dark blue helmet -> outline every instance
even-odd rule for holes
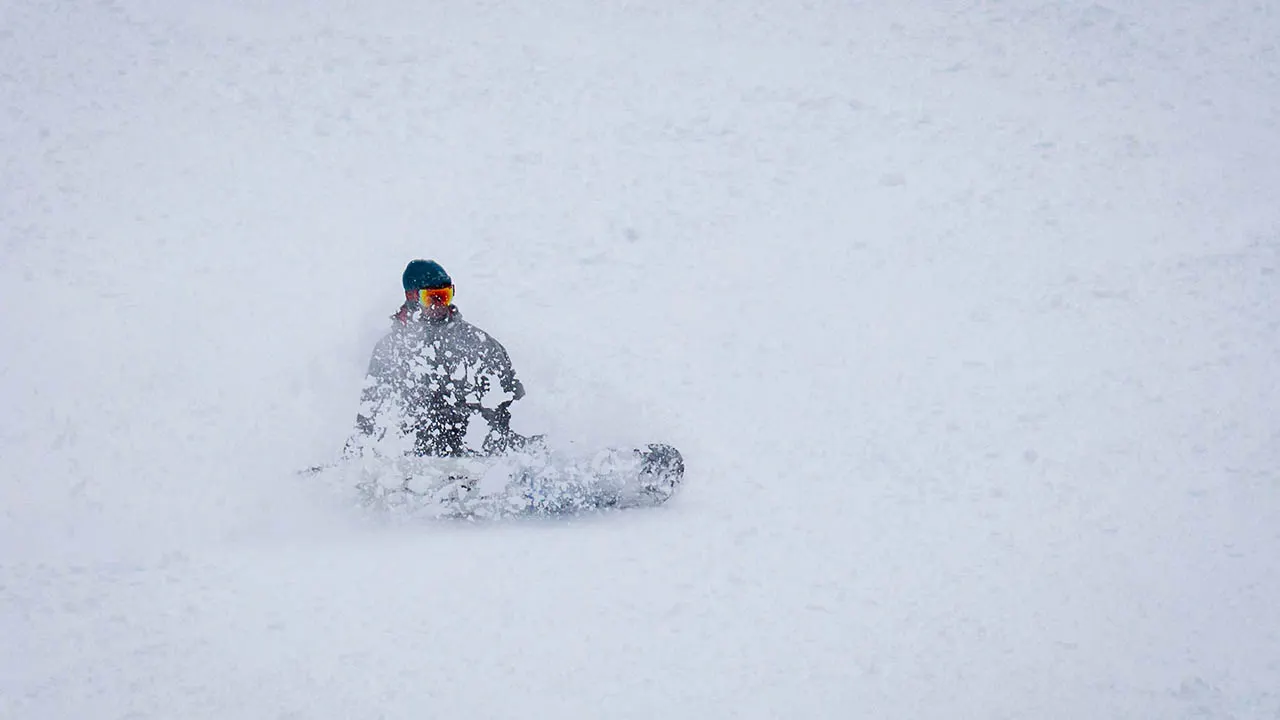
[[[404,290],[407,292],[427,288],[442,288],[452,286],[451,278],[441,265],[432,260],[417,259],[412,261],[406,266],[402,278]]]

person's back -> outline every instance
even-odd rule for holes
[[[357,418],[357,432],[348,444],[346,454],[362,454],[367,447],[375,446],[385,453],[442,456],[456,456],[499,452],[523,440],[509,430],[509,405],[525,394],[503,346],[488,334],[462,319],[460,311],[452,304],[454,287],[447,273],[434,261],[415,260],[406,268],[403,278],[406,300],[394,317],[393,329],[374,348]]]

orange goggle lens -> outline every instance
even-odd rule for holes
[[[450,287],[421,289],[417,291],[417,297],[419,302],[425,306],[438,305],[450,305],[454,297],[454,287]]]

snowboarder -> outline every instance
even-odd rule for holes
[[[393,317],[392,330],[376,345],[371,358],[357,418],[357,428],[343,454],[356,457],[373,445],[407,455],[453,457],[493,454],[524,445],[528,440],[510,430],[510,405],[525,394],[504,347],[485,332],[464,320],[453,302],[455,290],[452,279],[438,262],[418,259],[408,263],[402,277],[405,301]]]

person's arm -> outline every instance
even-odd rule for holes
[[[391,393],[394,363],[391,355],[390,336],[384,338],[376,345],[372,354],[362,390],[359,407],[355,423],[355,431],[346,442],[343,452],[343,457],[353,457],[362,455],[364,446],[367,441],[377,442],[385,431],[379,432],[378,420]]]
[[[483,398],[478,410],[489,426],[490,432],[485,442],[485,450],[500,451],[509,447],[514,434],[509,425],[511,417],[510,405],[525,395],[525,389],[516,374],[508,353],[502,345],[490,336],[485,335],[481,354],[483,366],[482,376],[486,385],[483,389]],[[498,387],[491,387],[492,380],[497,380]]]
[[[521,399],[525,394],[525,388],[518,378],[505,348],[495,340],[494,345],[497,358],[498,374],[502,391],[512,394],[511,402]]]

